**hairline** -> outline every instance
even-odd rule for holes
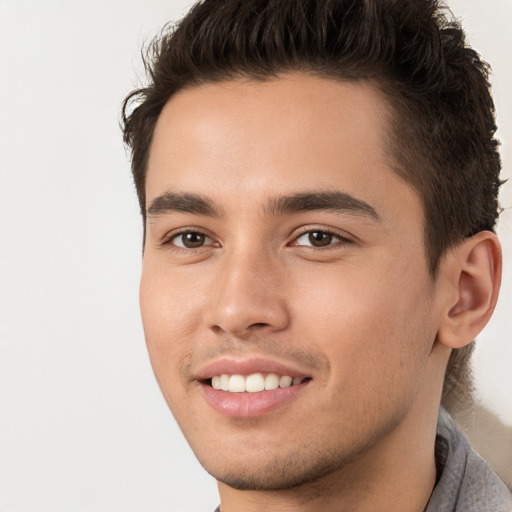
[[[408,166],[403,164],[398,154],[398,148],[402,138],[395,128],[395,123],[403,117],[399,111],[396,94],[392,94],[394,80],[387,78],[384,73],[378,76],[374,73],[370,76],[365,76],[364,73],[343,75],[325,71],[311,66],[302,69],[291,67],[281,69],[271,70],[267,73],[251,73],[243,70],[235,71],[225,71],[223,75],[215,79],[211,77],[192,80],[175,89],[167,98],[155,119],[151,131],[150,139],[146,151],[143,169],[143,196],[141,206],[141,212],[143,217],[144,233],[143,245],[145,245],[145,236],[147,217],[147,210],[146,184],[152,143],[156,127],[164,109],[174,97],[182,92],[193,90],[203,86],[226,83],[266,83],[285,79],[290,76],[297,75],[304,75],[344,83],[364,83],[373,89],[381,98],[384,106],[383,127],[385,128],[383,137],[386,162],[391,170],[409,186],[414,190],[420,201],[423,214],[423,240],[424,254],[431,278],[435,281],[440,260],[446,253],[450,246],[446,247],[444,251],[434,259],[429,246],[428,211],[425,194],[420,187],[416,185],[413,172],[407,170]],[[414,154],[419,152],[413,149]]]

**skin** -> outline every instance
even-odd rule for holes
[[[267,510],[284,511],[342,510],[423,511],[435,482],[434,443],[436,421],[444,372],[451,348],[468,343],[489,317],[495,301],[499,261],[497,244],[491,233],[458,248],[444,258],[436,280],[429,274],[423,239],[424,214],[418,193],[395,173],[384,141],[390,113],[385,99],[369,84],[342,82],[293,73],[268,82],[236,81],[204,85],[179,92],[167,103],[158,121],[150,151],[146,187],[148,217],[140,296],[145,335],[153,369],[167,403],[200,462],[218,481],[223,512]],[[217,413],[204,399],[198,375],[204,366],[221,358],[241,360],[257,356],[298,368],[311,379],[292,402],[256,418],[233,418]],[[351,207],[340,210],[270,211],[269,205],[279,197],[308,193],[341,192],[369,206],[376,215]],[[161,198],[170,193],[174,199],[190,193],[206,199],[217,215],[181,205],[178,212]],[[479,308],[479,316],[470,329],[460,316]],[[198,247],[184,247],[183,232],[193,233]],[[327,245],[313,247],[310,232],[317,232]],[[471,257],[476,263],[472,272],[466,264]]]

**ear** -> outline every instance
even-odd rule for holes
[[[440,272],[446,292],[443,296],[442,315],[440,326],[438,333],[438,339],[442,344],[451,348],[460,348],[474,340],[488,322],[496,306],[501,281],[502,259],[501,246],[496,235],[489,231],[483,231],[464,241],[449,251],[442,262]]]

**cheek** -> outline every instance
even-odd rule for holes
[[[357,381],[357,385],[378,390],[383,381],[413,380],[415,373],[420,375],[427,360],[433,338],[429,321],[428,278],[413,277],[400,266],[374,267],[375,271],[359,271],[355,269],[337,269],[326,274],[323,268],[308,281],[316,286],[302,286],[294,292],[301,300],[295,313],[303,331],[317,342],[330,359],[332,367],[332,378],[338,380],[337,387],[351,386]]]
[[[197,331],[201,316],[198,312],[201,308],[201,293],[197,293],[194,288],[193,283],[188,280],[181,280],[167,270],[159,267],[153,267],[145,262],[143,269],[140,286],[140,307],[146,342],[152,366],[157,379],[162,389],[171,387],[168,383],[177,381],[180,377],[180,369],[187,368],[191,336]]]
[[[174,342],[178,342],[188,334],[194,327],[194,319],[197,323],[200,317],[194,313],[202,308],[204,294],[199,285],[204,283],[204,279],[198,279],[196,273],[179,271],[153,258],[149,257],[144,261],[140,285],[140,304],[142,317],[146,334],[150,334],[158,339],[171,337]]]

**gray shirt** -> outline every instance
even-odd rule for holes
[[[438,482],[433,491],[425,512],[512,512],[512,495],[505,485],[488,465],[472,448],[466,438],[445,410],[441,409],[437,428],[436,451],[436,460],[438,464]]]
[[[427,506],[424,512],[512,512],[512,495],[505,485],[488,465],[471,447],[467,439],[444,409],[441,409],[438,420],[436,446],[436,459],[438,475],[438,480]],[[221,512],[219,506],[214,512]]]

